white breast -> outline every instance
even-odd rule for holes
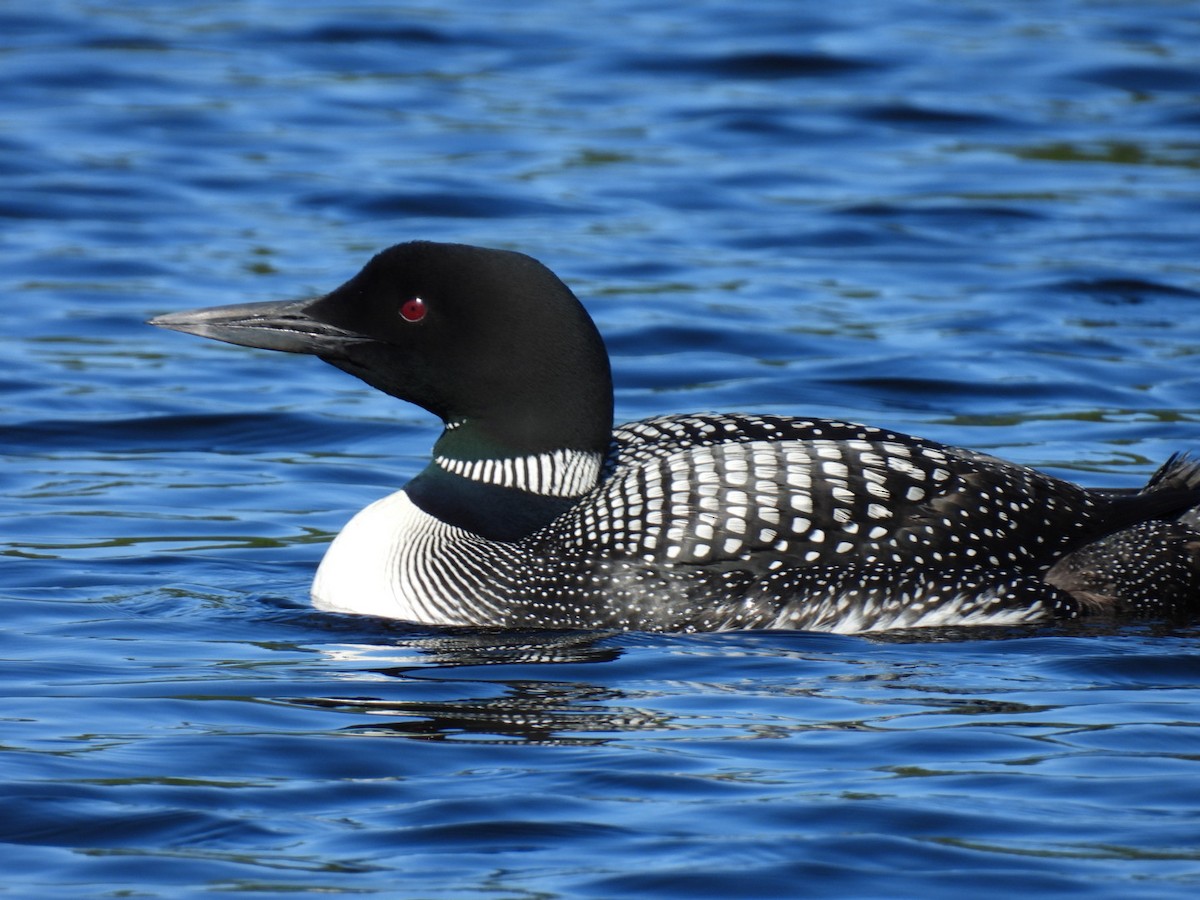
[[[429,516],[413,504],[405,491],[401,490],[371,504],[355,515],[330,545],[317,571],[311,591],[314,606],[322,610],[380,616],[430,624],[458,624],[457,620],[446,616],[445,611],[431,604],[413,582],[412,561],[439,531],[448,527]]]

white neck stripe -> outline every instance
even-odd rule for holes
[[[524,457],[477,460],[464,460],[441,456],[435,457],[435,462],[447,471],[474,481],[518,489],[541,495],[561,497],[575,497],[583,495],[595,487],[599,476],[602,462],[600,454],[582,451],[560,449],[549,452]]]

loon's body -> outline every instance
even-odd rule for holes
[[[1174,457],[1137,493],[1090,490],[996,458],[880,429],[828,420],[729,414],[669,416],[612,428],[612,382],[604,344],[581,303],[547,268],[520,253],[415,241],[385,250],[344,286],[317,300],[222,307],[161,316],[152,323],[238,344],[312,354],[442,418],[445,427],[426,469],[401,490],[359,512],[331,544],[314,580],[313,601],[322,608],[439,625],[657,630],[772,628],[849,631],[942,625],[1030,623],[1099,612],[1177,613],[1200,606],[1200,535],[1193,510],[1200,501],[1200,463]]]

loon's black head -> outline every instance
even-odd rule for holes
[[[511,453],[535,453],[563,448],[603,452],[611,438],[612,388],[607,353],[591,319],[570,290],[546,267],[524,254],[455,244],[414,242],[397,245],[377,254],[357,275],[329,294],[314,300],[254,303],[167,314],[151,320],[151,324],[240,345],[315,355],[385,392],[418,405],[441,417],[465,441],[482,441]]]

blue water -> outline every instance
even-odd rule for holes
[[[413,897],[1194,897],[1200,888],[1200,629],[1153,624],[847,637],[796,633],[553,635],[444,632],[312,611],[306,588],[325,544],[357,508],[399,486],[424,464],[435,423],[315,360],[229,347],[144,327],[148,315],[198,306],[313,294],[337,286],[379,248],[418,236],[516,248],[542,259],[578,290],[602,327],[615,361],[618,418],[721,408],[846,417],[984,449],[1093,485],[1137,486],[1170,451],[1200,448],[1200,21],[1192,2],[610,2],[494,4],[447,0],[376,6],[325,2],[125,3],[14,0],[0,7],[0,454],[0,895],[25,898],[351,895]]]

